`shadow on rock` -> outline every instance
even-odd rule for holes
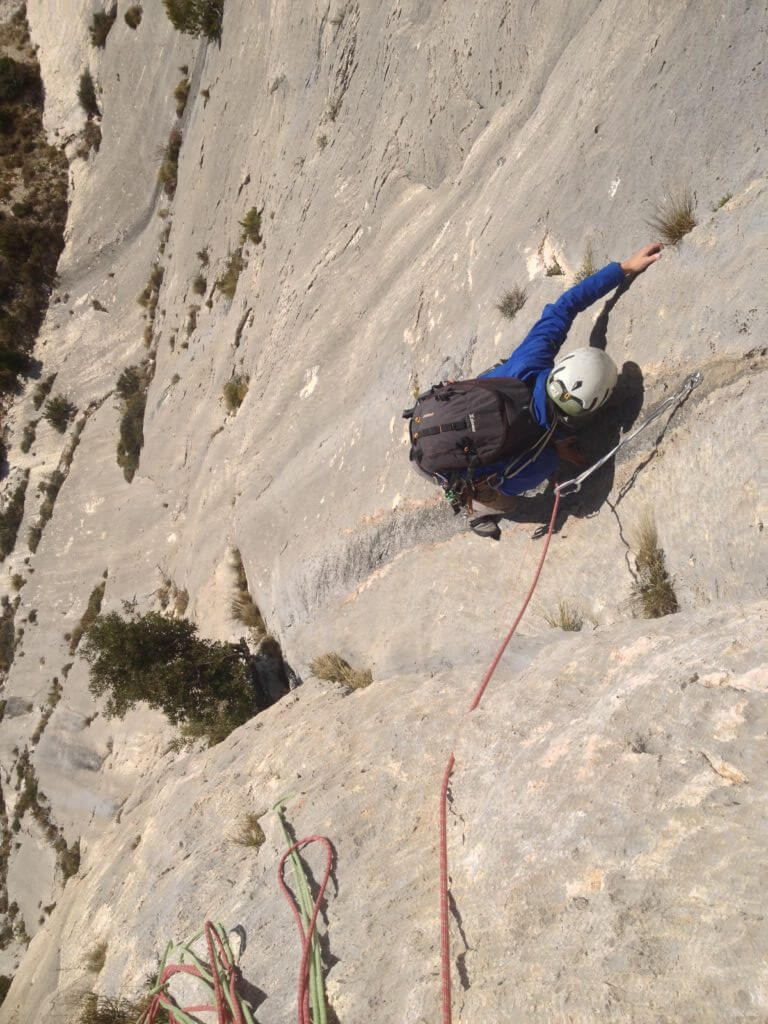
[[[637,363],[629,361],[622,366],[613,395],[599,413],[578,425],[574,430],[588,467],[619,443],[622,436],[633,427],[643,407],[644,389],[642,372]],[[584,482],[580,492],[563,498],[553,532],[559,532],[570,516],[587,517],[596,514],[606,501],[613,487],[615,475],[615,460],[611,459]],[[561,462],[556,479],[550,479],[544,491],[537,494],[520,496],[517,508],[501,518],[520,524],[536,524],[541,528],[535,531],[534,538],[540,536],[551,518],[555,484],[579,475],[582,469],[569,463]]]

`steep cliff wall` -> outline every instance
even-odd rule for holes
[[[256,858],[233,847],[219,819],[265,808],[285,790],[304,794],[297,830],[326,830],[339,846],[339,900],[328,914],[336,963],[328,979],[339,1018],[433,1020],[437,998],[433,815],[443,756],[474,679],[528,582],[550,498],[527,499],[495,545],[473,535],[408,467],[400,412],[414,389],[441,377],[475,374],[513,349],[545,304],[570,284],[590,245],[597,263],[626,256],[650,236],[646,222],[666,190],[692,190],[698,226],[627,290],[580,317],[567,344],[603,343],[623,370],[618,397],[584,445],[597,455],[698,366],[705,382],[667,424],[665,418],[565,506],[539,592],[487,711],[464,733],[455,796],[465,823],[451,837],[456,895],[467,933],[465,1019],[551,1019],[715,1020],[766,1013],[766,978],[753,951],[765,941],[755,896],[765,857],[736,851],[755,840],[763,780],[765,575],[763,567],[766,327],[766,15],[754,4],[578,4],[309,3],[257,4],[228,0],[220,45],[177,34],[154,3],[134,31],[120,13],[101,51],[90,43],[91,0],[29,0],[28,15],[46,89],[45,127],[71,158],[69,219],[57,286],[36,350],[45,378],[79,410],[63,436],[42,419],[27,453],[21,447],[25,427],[38,417],[31,385],[8,413],[6,494],[29,471],[23,520],[5,571],[24,580],[14,623],[23,628],[5,684],[0,756],[8,828],[30,778],[45,797],[8,838],[7,885],[32,944],[6,946],[3,973],[18,972],[0,1020],[45,1019],[92,939],[110,943],[100,991],[129,990],[170,932],[192,930],[207,911],[257,933],[245,971],[267,993],[259,1021],[286,1020],[294,984],[284,967],[293,932],[271,889],[278,833]],[[119,723],[98,715],[71,637],[98,587],[106,610],[129,598],[156,607],[165,580],[189,595],[188,613],[211,638],[236,639],[243,628],[231,618],[232,548],[238,548],[261,612],[300,675],[326,649],[373,670],[374,687],[348,698],[314,680],[209,753],[174,753],[161,716],[138,710]],[[633,530],[652,511],[682,612],[652,624],[632,620]],[[115,381],[129,365],[143,365],[148,385],[141,454],[131,483],[117,461],[121,411]],[[102,144],[85,156],[78,82],[87,65],[96,83]],[[579,606],[587,624],[578,637],[564,637],[545,622],[561,597]],[[528,303],[510,324],[495,308],[504,289],[525,284]],[[180,144],[176,189],[157,181],[172,131]],[[229,410],[223,388],[234,376],[250,382],[241,406]],[[242,241],[241,220],[259,208],[262,242]],[[240,251],[243,266],[232,298],[217,286]],[[65,849],[44,834],[46,813]],[[185,110],[173,92],[189,81]],[[723,760],[745,778],[717,773]]]

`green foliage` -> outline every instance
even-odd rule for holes
[[[182,132],[175,127],[171,132],[163,154],[163,158],[158,175],[158,180],[163,186],[164,191],[169,197],[173,197],[177,188],[179,156],[183,140]]]
[[[645,618],[659,618],[679,611],[679,606],[671,579],[666,569],[664,552],[659,545],[657,529],[652,516],[648,512],[639,522],[634,532],[634,545],[636,549],[636,577],[632,587],[632,598],[637,612]]]
[[[94,82],[90,70],[86,69],[81,75],[78,90],[78,99],[84,111],[88,117],[96,117],[100,116],[100,112],[98,104]]]
[[[142,367],[137,365],[133,365],[124,369],[118,378],[115,388],[117,394],[122,400],[127,400],[144,388],[144,372]]]
[[[43,416],[48,423],[60,433],[64,433],[77,410],[76,406],[73,405],[65,395],[57,395],[46,403]]]
[[[347,661],[336,653],[326,653],[314,659],[310,664],[310,670],[317,678],[339,683],[351,689],[363,689],[372,683],[372,674],[370,670],[361,671],[353,669]]]
[[[90,688],[95,697],[106,697],[105,714],[121,717],[140,701],[162,711],[173,724],[191,726],[210,739],[219,739],[254,715],[258,709],[250,674],[239,653],[228,644],[200,639],[195,624],[183,619],[170,619],[156,612],[139,615],[134,605],[124,604],[124,616],[114,612],[99,616],[86,632],[81,650],[90,667]]]
[[[0,561],[4,560],[14,549],[19,528],[23,517],[26,491],[28,486],[29,470],[24,475],[12,493],[7,504],[0,514]]]
[[[190,35],[197,36],[202,35],[210,39],[219,39],[222,31],[223,19],[224,0],[163,0],[163,4],[171,22],[176,29]]]
[[[228,299],[233,299],[236,293],[239,278],[246,264],[242,256],[242,246],[229,254],[224,273],[216,282],[216,286]]]
[[[33,420],[24,425],[22,440],[20,444],[21,451],[26,454],[30,451],[31,447],[35,440],[38,420]]]
[[[15,626],[15,603],[11,603],[7,596],[3,595],[0,599],[0,670],[7,672],[13,663],[16,643]]]
[[[140,454],[144,441],[143,427],[146,404],[146,392],[142,390],[133,396],[125,403],[120,423],[117,453],[117,463],[122,468],[125,479],[130,483],[133,479],[139,464]]]
[[[133,30],[137,29],[141,22],[143,15],[143,9],[139,4],[134,4],[127,8],[124,16],[126,24]]]
[[[516,285],[512,288],[506,291],[497,305],[497,309],[505,318],[512,319],[523,307],[527,299],[527,293],[525,289]]]
[[[229,412],[233,412],[239,408],[246,397],[249,387],[249,377],[244,374],[235,374],[226,383],[223,390],[223,396],[226,407]]]
[[[27,539],[30,550],[34,553],[37,549],[45,526],[52,516],[56,500],[60,489],[65,479],[64,473],[57,469],[51,472],[39,486],[45,496],[40,508],[38,521],[29,530]]]
[[[117,17],[117,7],[115,4],[108,12],[105,10],[95,12],[89,30],[92,44],[98,48],[105,48],[107,38]]]
[[[727,193],[722,195],[718,201],[714,204],[712,208],[713,212],[717,212],[719,210],[729,202],[733,197],[733,193]]]
[[[260,244],[263,240],[261,234],[262,215],[263,211],[253,206],[248,212],[240,225],[243,229],[242,236],[243,241],[249,241],[255,244]]]
[[[675,245],[696,226],[696,220],[694,214],[694,201],[690,189],[686,187],[676,192],[672,192],[663,197],[655,206],[652,218],[647,221],[648,225],[657,237],[666,244]]]
[[[35,409],[39,409],[51,391],[56,378],[57,374],[53,373],[37,384],[33,392],[32,398],[33,404]]]
[[[91,592],[86,609],[79,622],[70,635],[69,650],[70,654],[74,654],[85,632],[92,624],[100,613],[106,588],[106,579],[103,579]]]
[[[34,79],[34,74],[29,65],[19,62],[8,56],[0,56],[0,101],[4,102],[17,100],[23,96]]]

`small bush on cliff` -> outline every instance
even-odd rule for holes
[[[89,69],[87,69],[81,74],[78,90],[78,98],[81,106],[88,117],[96,117],[100,116],[100,110],[98,104],[93,78]]]
[[[183,139],[182,132],[174,128],[170,133],[168,142],[165,148],[161,165],[158,175],[158,179],[167,195],[171,198],[174,196],[177,186],[179,157]]]
[[[25,474],[11,495],[7,504],[0,514],[0,561],[4,560],[14,549],[19,528],[23,517],[26,492],[28,484],[29,470]]]
[[[223,20],[224,0],[163,0],[163,4],[170,21],[176,29],[190,35],[197,36],[203,35],[210,39],[218,39],[221,35]]]
[[[143,15],[143,8],[139,5],[133,4],[126,11],[124,17],[126,24],[133,30],[137,29],[141,22]]]
[[[97,48],[105,48],[107,38],[117,18],[117,6],[115,5],[108,11],[104,10],[95,12],[89,29],[92,43]]]
[[[60,433],[64,433],[77,410],[75,406],[63,395],[57,395],[46,403],[43,415],[47,422],[56,430]]]
[[[33,78],[31,71],[28,65],[18,62],[9,56],[1,56],[0,61],[0,101],[13,101],[23,95]]]
[[[242,254],[242,246],[229,254],[224,274],[216,281],[216,287],[228,298],[232,300],[235,296],[240,276],[246,264]]]
[[[133,604],[125,603],[122,616],[116,612],[98,616],[86,632],[81,650],[90,667],[90,690],[97,697],[106,696],[105,714],[110,717],[122,717],[139,702],[146,702],[150,707],[161,710],[174,725],[187,726],[197,735],[206,735],[211,742],[218,742],[258,712],[259,706],[249,670],[240,653],[230,645],[200,638],[195,624],[183,619],[170,619],[156,612],[139,614]]]

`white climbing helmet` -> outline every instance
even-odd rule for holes
[[[617,379],[617,368],[611,358],[601,349],[591,347],[578,349],[561,358],[547,378],[546,390],[550,399],[565,415],[577,417],[595,411],[603,405],[614,389]]]

